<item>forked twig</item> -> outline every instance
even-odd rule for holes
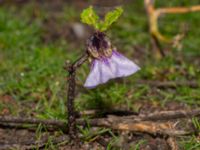
[[[178,111],[165,111],[153,113],[147,115],[141,114],[139,116],[137,115],[126,116],[122,117],[112,116],[104,118],[91,119],[85,120],[81,119],[77,119],[77,124],[83,126],[87,124],[91,126],[98,127],[105,127],[117,130],[127,130],[135,132],[146,132],[152,134],[158,134],[156,133],[177,136],[190,134],[189,132],[169,129],[170,130],[165,130],[164,131],[165,123],[161,123],[156,121],[166,121],[177,119],[186,118],[190,118],[200,116],[200,109],[195,109],[197,110],[192,110],[186,111],[182,110]],[[37,125],[41,124],[52,127],[62,128],[66,128],[67,124],[63,121],[53,120],[44,120],[29,118],[25,118],[5,117],[0,117],[0,124],[14,124],[19,125],[19,124],[23,125],[26,124]],[[154,126],[154,131],[153,129]]]
[[[200,11],[200,5],[198,5],[187,7],[177,7],[161,8],[157,8],[157,10],[154,6],[154,1],[156,0],[144,0],[144,2],[145,6],[149,21],[149,25],[150,35],[152,39],[153,43],[153,44],[159,51],[162,56],[164,56],[164,51],[162,49],[160,42],[173,43],[173,41],[172,40],[167,38],[160,33],[158,26],[158,18],[163,14],[180,14],[192,12]]]
[[[68,91],[67,102],[68,118],[68,128],[69,136],[73,141],[73,139],[77,139],[76,126],[76,116],[74,106],[75,93],[75,89],[76,83],[75,84],[76,69],[82,65],[88,58],[88,53],[86,53],[82,56],[76,61],[68,67],[67,68],[68,74],[69,72],[68,81]]]

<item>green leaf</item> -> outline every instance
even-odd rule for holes
[[[81,20],[82,22],[87,24],[90,25],[94,26],[95,29],[98,29],[98,25],[99,17],[98,16],[93,9],[93,8],[91,5],[90,7],[84,10],[83,11],[81,14]]]
[[[82,22],[92,26],[97,30],[103,31],[102,32],[107,30],[111,25],[112,24],[120,17],[123,12],[123,9],[120,7],[115,8],[115,10],[108,12],[105,17],[104,20],[100,20],[99,17],[94,10],[92,6],[91,6],[86,9],[85,8],[81,14],[81,20]]]
[[[112,11],[107,13],[105,17],[104,22],[103,22],[99,25],[101,26],[100,29],[102,31],[104,31],[108,29],[111,25],[112,24],[115,22],[116,22],[123,12],[123,9],[121,7],[117,7],[116,9]]]

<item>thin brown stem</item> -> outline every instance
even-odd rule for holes
[[[165,53],[160,42],[159,41],[159,40],[155,34],[153,32],[151,35],[152,40],[151,38],[152,42],[153,48],[157,50],[161,56],[161,57],[165,57]]]
[[[76,115],[74,107],[75,91],[76,84],[75,81],[76,72],[77,68],[81,66],[88,58],[88,54],[86,53],[82,56],[76,61],[67,68],[68,74],[69,74],[68,81],[68,92],[67,101],[68,117],[68,127],[69,137],[73,140],[77,139],[76,126]]]
[[[155,12],[154,4],[154,0],[145,0],[145,1],[144,5],[145,3],[146,12],[148,17],[149,25],[149,29],[152,45],[153,49],[157,51],[160,56],[163,57],[165,56],[165,54],[160,43],[160,39],[166,40],[165,39],[160,33],[159,33],[157,20],[158,16]]]

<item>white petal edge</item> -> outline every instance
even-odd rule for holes
[[[116,64],[117,68],[117,72],[116,70],[115,75],[117,77],[124,77],[129,76],[133,74],[139,70],[140,70],[140,67],[137,65],[132,61],[127,58],[121,54],[115,51],[113,51],[113,54],[111,58],[110,57],[110,61],[112,61],[112,64]]]
[[[124,56],[116,51],[113,51],[111,58],[107,58],[106,61],[104,61],[96,59],[93,62],[90,73],[88,76],[84,85],[84,87],[89,88],[93,88],[100,84],[106,83],[109,80],[115,78],[121,77],[125,77],[130,75],[140,70],[140,67]]]

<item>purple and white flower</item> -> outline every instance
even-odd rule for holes
[[[108,80],[121,77],[125,77],[130,75],[134,73],[140,69],[136,64],[118,52],[117,52],[115,48],[112,48],[111,44],[107,37],[103,33],[99,32],[96,32],[88,41],[88,51],[92,58],[92,62],[91,69],[90,73],[85,82],[84,86],[88,88],[93,88],[100,84],[106,83]]]

